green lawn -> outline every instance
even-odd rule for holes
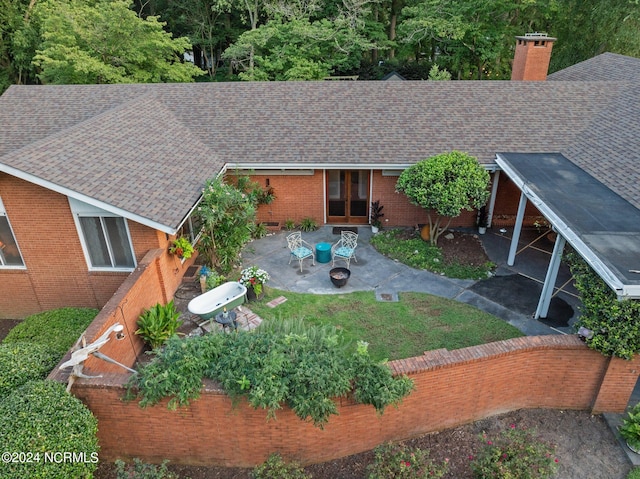
[[[451,350],[515,337],[524,336],[519,330],[502,320],[466,304],[422,293],[402,293],[398,303],[376,301],[374,292],[358,292],[347,294],[320,295],[294,293],[267,288],[265,297],[261,302],[249,304],[250,309],[265,320],[302,318],[309,323],[319,325],[330,324],[343,331],[345,339],[354,343],[358,340],[368,341],[370,354],[377,359],[397,359],[421,355],[424,351],[441,348]],[[266,306],[267,302],[279,296],[285,296],[287,301],[273,309]]]

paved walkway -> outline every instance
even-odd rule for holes
[[[515,311],[493,300],[499,295],[489,287],[480,294],[471,289],[478,281],[453,279],[426,271],[415,269],[381,255],[370,245],[371,229],[367,226],[358,228],[358,246],[356,252],[357,260],[350,263],[351,276],[345,287],[337,288],[330,282],[329,273],[332,267],[331,262],[312,265],[311,259],[304,260],[302,270],[295,259],[289,263],[290,256],[286,241],[287,231],[280,231],[250,243],[243,252],[243,267],[255,265],[269,272],[271,279],[268,286],[287,291],[320,294],[338,294],[356,291],[374,291],[379,300],[396,300],[401,292],[423,292],[467,303],[503,319],[529,335],[568,333],[531,318],[535,308],[526,314]],[[507,267],[506,262],[509,245],[509,235],[490,232],[480,237],[491,260],[498,265],[497,275],[523,275],[527,278],[535,278],[529,287],[517,293],[529,296],[529,303],[537,303],[540,289],[536,280],[544,278],[549,258],[548,252],[526,249],[518,255],[514,269]],[[302,233],[303,239],[313,246],[321,242],[334,243],[341,237],[333,232],[333,227],[325,226],[313,232]],[[568,303],[578,304],[577,298],[561,293]],[[345,266],[343,262],[336,262],[336,266]],[[442,237],[439,241],[448,241]],[[563,280],[560,274],[559,284]],[[528,240],[523,240],[524,247]]]

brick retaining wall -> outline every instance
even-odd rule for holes
[[[98,379],[78,381],[72,390],[98,417],[102,460],[140,458],[155,463],[167,459],[174,463],[249,467],[261,463],[274,451],[305,464],[321,462],[368,450],[385,441],[405,439],[471,422],[489,416],[522,408],[543,408],[620,411],[625,408],[638,375],[639,362],[607,358],[588,348],[574,335],[517,338],[453,351],[441,350],[429,351],[422,356],[390,362],[393,372],[408,374],[415,382],[416,389],[396,408],[390,407],[381,416],[370,406],[355,404],[347,398],[339,398],[339,416],[332,416],[327,426],[322,430],[300,420],[286,407],[278,411],[276,420],[267,420],[266,411],[253,409],[242,399],[234,406],[226,394],[207,381],[200,398],[188,407],[169,412],[165,402],[142,410],[136,402],[121,401],[128,373],[108,373]]]

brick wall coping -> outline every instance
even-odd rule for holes
[[[577,335],[545,335],[543,336],[527,336],[515,338],[454,350],[441,349],[426,351],[423,355],[399,360],[390,361],[389,364],[394,374],[405,374],[409,375],[419,373],[424,371],[444,368],[462,364],[475,362],[489,358],[508,355],[518,352],[553,349],[558,350],[571,350],[588,348]]]

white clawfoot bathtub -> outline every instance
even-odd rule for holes
[[[219,286],[196,297],[189,302],[188,309],[190,313],[198,315],[204,320],[209,320],[213,318],[225,308],[230,310],[244,303],[246,296],[247,288],[238,282],[227,282]]]

